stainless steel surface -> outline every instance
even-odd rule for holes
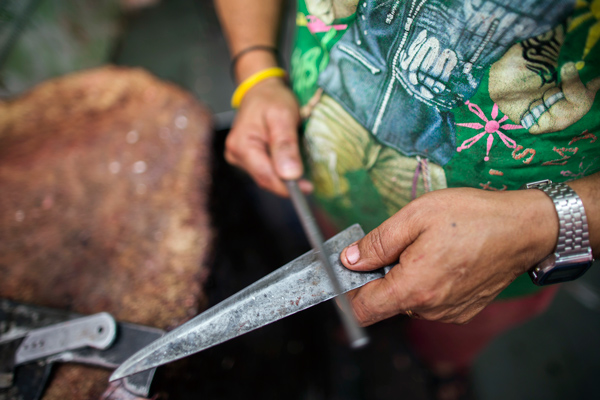
[[[291,199],[304,230],[312,246],[319,258],[327,273],[334,290],[336,296],[342,293],[341,289],[341,285],[335,272],[331,264],[328,253],[324,246],[324,240],[315,218],[305,197],[299,188],[297,181],[286,181],[286,185],[290,193]],[[360,327],[354,315],[350,304],[346,296],[339,296],[338,301],[339,308],[337,309],[347,334],[350,343],[353,348],[358,348],[367,344],[369,340],[365,330]]]
[[[313,250],[301,256],[170,332],[134,355],[120,366],[111,377],[111,381],[183,358],[261,327],[335,297],[336,293],[323,266]],[[362,286],[385,275],[386,269],[368,272],[356,272],[346,269],[339,261],[339,253],[343,248],[364,236],[362,229],[359,225],[353,225],[326,242],[325,249],[332,255],[330,259],[335,272],[340,282],[342,293]]]
[[[554,203],[559,223],[559,232],[555,251],[529,271],[530,276],[535,284],[542,285],[576,279],[584,273],[591,265],[593,261],[593,256],[589,240],[588,222],[582,201],[574,190],[565,183],[554,183],[550,180],[544,180],[525,184],[526,189],[537,189],[546,193]],[[572,268],[569,275],[557,281],[550,278],[553,272],[565,268]]]
[[[583,254],[591,258],[591,250],[589,240],[588,222],[583,204],[577,193],[566,184],[562,183],[554,183],[549,180],[528,183],[526,188],[534,188],[542,191],[548,195],[554,203],[559,221],[560,228],[557,246],[555,251],[559,256],[564,257],[573,254]]]
[[[110,346],[113,342],[116,336],[116,323],[114,319],[110,314],[104,312],[76,319],[29,331],[27,335],[19,347],[15,355],[15,364],[17,365],[39,359],[66,351],[88,346],[99,349],[104,349]]]

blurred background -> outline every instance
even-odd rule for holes
[[[234,87],[230,77],[228,52],[211,0],[0,0],[0,100],[16,99],[41,82],[77,71],[109,64],[143,68],[159,78],[176,84],[189,92],[210,109],[215,133],[212,144],[212,188],[208,210],[216,235],[210,258],[210,276],[204,285],[208,300],[207,306],[213,305],[308,250],[308,246],[289,203],[256,188],[247,177],[226,164],[222,157],[225,136],[235,115],[228,104]],[[394,318],[371,327],[372,343],[367,350],[352,353],[344,343],[333,305],[329,302],[159,370],[154,384],[156,393],[167,399],[237,399],[242,397],[272,399],[432,399],[432,383],[428,373],[415,362],[402,340],[403,318]],[[580,280],[562,286],[548,313],[497,338],[480,356],[473,372],[471,398],[486,400],[505,399],[600,399],[597,377],[600,373],[600,266],[596,265]],[[287,6],[281,41],[285,60],[293,40],[295,5],[291,0]]]

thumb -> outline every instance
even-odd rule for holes
[[[409,245],[416,239],[417,235],[409,222],[409,213],[402,209],[378,227],[373,230],[360,240],[345,248],[340,255],[341,262],[348,268],[353,270],[362,271],[374,270],[398,262],[400,255],[408,245]]]

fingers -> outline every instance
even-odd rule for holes
[[[230,163],[246,171],[256,182],[259,186],[281,196],[288,196],[288,191],[282,179],[297,179],[301,176],[303,171],[297,136],[297,128],[299,121],[298,106],[290,90],[277,80],[271,80],[262,83],[252,89],[245,97],[233,127],[228,136],[226,142],[225,158]],[[305,193],[312,191],[312,185],[305,181],[301,181],[300,186]]]
[[[297,110],[293,111],[285,108],[275,108],[268,111],[265,117],[266,126],[269,137],[269,149],[276,173],[281,178],[285,180],[296,180],[302,175],[303,171],[297,135],[297,125],[299,118]]]
[[[340,256],[341,262],[349,269],[360,271],[365,271],[377,269],[398,262],[400,255],[404,249],[414,241],[418,235],[418,229],[413,229],[411,220],[412,216],[411,207],[407,206],[369,233],[362,239],[344,249]]]
[[[405,295],[396,283],[400,281],[401,269],[396,266],[384,277],[370,282],[360,288],[348,293],[348,297],[356,317],[361,326],[367,326],[401,313],[406,310],[404,300]]]
[[[468,300],[463,303],[448,307],[444,304],[434,304],[408,285],[401,283],[407,278],[399,266],[395,266],[385,277],[371,282],[360,288],[348,293],[348,297],[358,322],[362,326],[368,326],[399,314],[408,314],[409,309],[416,318],[455,324],[467,324],[492,301],[494,297],[488,297],[477,300]]]
[[[267,152],[266,140],[264,138],[264,131],[252,124],[245,125],[242,123],[240,128],[237,124],[229,134],[226,141],[225,159],[231,164],[236,166],[246,171],[259,186],[282,196],[287,195],[287,190],[284,184],[277,176]]]

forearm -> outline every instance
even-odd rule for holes
[[[579,196],[582,200],[587,218],[589,231],[590,241],[593,253],[596,259],[600,259],[600,172],[587,177],[573,181],[568,183],[571,187]]]
[[[281,15],[282,5],[282,0],[215,0],[216,9],[229,46],[230,52],[232,56],[251,46],[259,45],[276,46]],[[236,63],[234,73],[238,83],[254,73],[266,68],[277,66],[277,59],[274,53],[266,51],[255,51],[244,54]]]
[[[297,130],[300,119],[298,103],[292,91],[280,77],[268,77],[256,83],[244,92],[235,120],[226,140],[225,158],[229,163],[238,167],[247,172],[260,187],[282,196],[287,196],[287,189],[283,181],[300,179],[303,172],[298,143]],[[254,46],[263,46],[276,47],[283,0],[215,0],[216,7],[232,56],[236,57],[234,68],[235,80],[239,83],[256,73],[263,70],[278,66],[278,60],[273,51],[255,50],[246,52],[242,52]],[[305,190],[309,190],[308,182],[300,180],[301,185]]]

